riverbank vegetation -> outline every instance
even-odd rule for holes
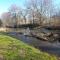
[[[5,35],[0,34],[0,60],[56,60],[58,59],[54,56],[52,56],[46,53],[44,53],[40,51],[39,50],[27,45],[27,44],[24,43],[19,40],[16,39]]]

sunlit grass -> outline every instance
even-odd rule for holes
[[[44,53],[42,52],[37,49],[36,49],[33,47],[29,46],[26,44],[22,42],[21,41],[11,37],[4,35],[0,34],[0,60],[56,60],[58,59],[54,56],[48,55],[50,54]]]

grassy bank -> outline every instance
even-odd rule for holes
[[[56,60],[58,59],[54,56],[52,56],[46,53],[44,53],[40,51],[39,50],[27,45],[27,44],[24,43],[14,38],[4,35],[0,34],[0,60]]]

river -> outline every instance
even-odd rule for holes
[[[53,43],[47,42],[48,41],[43,41],[33,37],[25,36],[22,34],[21,34],[14,32],[9,32],[11,33],[7,33],[12,36],[13,36],[22,41],[36,48],[41,49],[39,50],[52,54],[56,54],[54,55],[60,56],[60,43],[58,41]]]

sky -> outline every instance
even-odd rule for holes
[[[60,0],[53,0],[53,2],[54,6],[57,11],[60,9]]]
[[[23,6],[25,2],[25,0],[0,0],[0,17],[3,12],[7,12],[10,6],[14,4],[16,4],[18,6]]]
[[[27,1],[23,0],[0,0],[0,17],[3,12],[7,12],[9,8],[12,4],[16,4],[18,6],[22,6],[23,7],[25,2]],[[56,9],[60,7],[60,0],[53,0],[53,4],[54,4],[56,10],[57,10],[59,9]]]

